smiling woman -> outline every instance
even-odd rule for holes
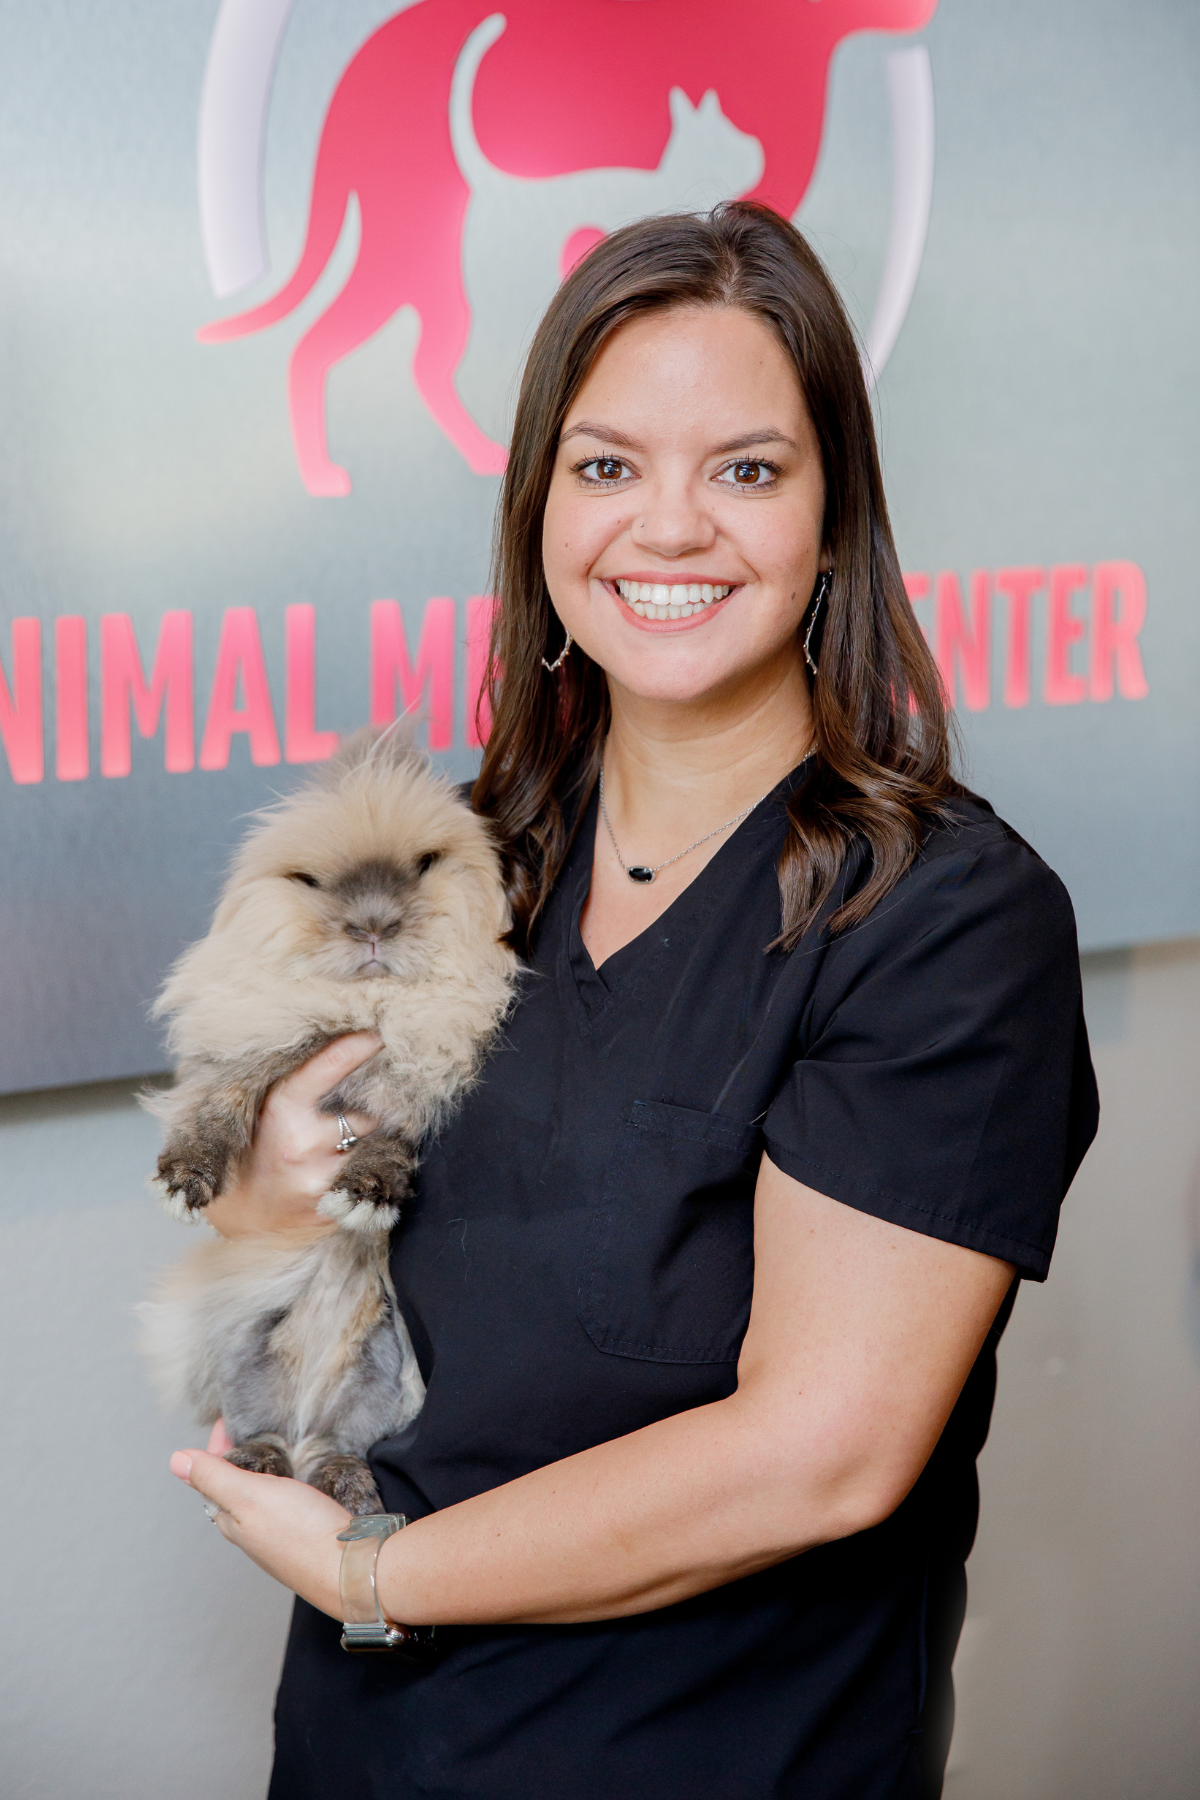
[[[190,1451],[173,1466],[214,1504],[222,1533],[300,1595],[279,1694],[273,1798],[656,1800],[920,1800],[940,1792],[950,1719],[950,1673],[976,1511],[974,1459],[987,1431],[998,1341],[1018,1276],[1046,1275],[1060,1202],[1096,1127],[1073,920],[1063,888],[1035,854],[954,778],[941,689],[899,576],[855,340],[830,281],[799,233],[765,209],[738,203],[705,218],[650,219],[601,243],[565,281],[535,337],[521,394],[498,528],[492,731],[472,800],[502,844],[515,943],[528,968],[501,1047],[425,1156],[394,1244],[390,1272],[427,1389],[423,1412],[370,1458],[387,1514],[342,1555],[345,1515],[327,1496]],[[209,1213],[223,1232],[290,1218],[321,1180],[307,1150],[319,1084],[311,1068],[285,1080],[265,1104],[254,1145]],[[373,1634],[436,1626],[437,1660],[363,1664],[340,1649],[342,1618]]]
[[[889,525],[857,344],[833,286],[805,240],[761,207],[727,206],[702,231],[692,218],[651,220],[614,236],[587,256],[550,307],[529,355],[502,504],[493,667],[495,722],[474,798],[513,846],[513,894],[518,936],[536,921],[564,848],[562,777],[567,764],[583,789],[596,779],[617,683],[646,700],[683,700],[705,690],[757,742],[787,744],[793,765],[811,742],[819,754],[810,778],[789,804],[791,829],[780,863],[783,939],[791,947],[833,890],[851,841],[865,839],[873,855],[862,889],[842,903],[840,926],[865,917],[912,860],[926,822],[955,794],[941,682],[912,616]],[[722,755],[685,794],[658,788],[657,800],[689,815],[739,786],[738,769]],[[548,692],[541,667],[562,649],[560,623],[585,652]],[[609,790],[623,812],[623,773],[610,756]],[[820,648],[822,674],[810,693],[808,674]]]

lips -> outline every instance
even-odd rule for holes
[[[726,599],[736,584],[695,583],[657,583],[618,578],[613,583],[616,592],[635,615],[648,620],[676,620],[694,616]]]

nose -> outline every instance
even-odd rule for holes
[[[641,489],[642,507],[631,528],[631,540],[636,546],[666,558],[678,558],[710,550],[717,539],[716,524],[705,506],[703,490],[682,470],[677,476],[667,475]]]
[[[386,927],[375,924],[360,925],[348,922],[344,928],[347,935],[356,942],[369,943],[373,953],[377,951],[382,940],[394,935],[398,927]]]

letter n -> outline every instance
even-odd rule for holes
[[[980,569],[973,574],[971,584],[971,623],[966,622],[962,593],[957,575],[950,571],[938,575],[936,593],[935,654],[950,704],[954,704],[956,664],[960,673],[963,696],[967,710],[986,710],[990,701],[990,647],[991,587],[988,572]]]
[[[125,777],[131,773],[132,718],[142,737],[153,737],[165,713],[164,766],[168,772],[186,772],[194,767],[193,637],[191,612],[173,611],[163,614],[149,683],[144,673],[132,620],[128,614],[103,614],[100,624],[101,658],[101,772],[106,777]]]
[[[0,665],[0,735],[6,751],[14,784],[41,783],[44,775],[43,707],[41,650],[41,621],[35,617],[21,617],[12,622],[12,690]]]
[[[428,749],[441,750],[451,747],[453,732],[453,698],[455,607],[453,598],[439,597],[426,602],[414,668],[409,656],[401,608],[395,600],[373,601],[370,612],[370,640],[371,722],[376,725],[390,724],[397,716],[397,692],[406,715],[419,706],[428,687]]]

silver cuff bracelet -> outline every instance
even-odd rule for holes
[[[435,1627],[411,1627],[390,1621],[380,1606],[376,1585],[376,1565],[382,1542],[409,1523],[404,1514],[373,1514],[356,1518],[337,1538],[344,1545],[340,1571],[340,1588],[344,1625],[341,1643],[344,1650],[352,1652],[397,1652],[411,1660],[427,1660],[434,1646]]]

